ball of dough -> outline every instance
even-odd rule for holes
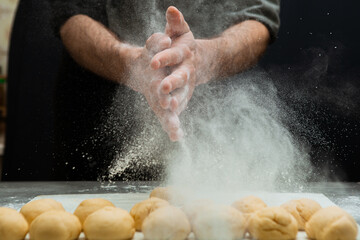
[[[154,189],[153,189],[149,196],[150,198],[154,197],[162,199],[167,201],[170,202],[175,199],[177,199],[182,198],[178,192],[172,187],[158,187]]]
[[[22,214],[13,209],[2,207],[0,207],[0,239],[5,240],[17,240],[24,239],[29,229],[28,223]]]
[[[133,218],[135,222],[135,228],[137,231],[141,231],[143,222],[146,217],[152,212],[159,208],[166,206],[170,205],[169,204],[168,202],[162,199],[154,197],[145,200],[134,205],[130,212],[130,214]]]
[[[39,199],[30,202],[26,204],[21,208],[20,213],[22,213],[30,225],[35,218],[41,214],[48,211],[54,210],[58,210],[65,211],[61,203],[56,201],[52,199]]]
[[[183,210],[187,216],[190,223],[193,227],[193,224],[197,216],[203,212],[214,206],[214,202],[210,200],[206,199],[197,199],[199,200],[192,201],[186,204],[183,208]]]
[[[108,206],[115,207],[115,205],[111,202],[105,199],[97,198],[95,199],[88,199],[81,202],[74,212],[74,216],[75,214],[79,219],[81,223],[82,224],[83,224],[86,218],[92,213],[104,207]]]
[[[240,211],[244,214],[245,218],[247,218],[253,213],[256,211],[267,207],[266,203],[261,199],[255,196],[249,196],[245,197],[240,199],[241,200],[235,201],[232,205],[233,207]]]
[[[150,214],[144,221],[142,228],[145,239],[150,240],[183,240],[187,238],[191,231],[190,224],[184,212],[182,212],[179,208],[171,206],[167,206],[158,209]]]
[[[295,239],[298,231],[298,227],[297,222],[293,216],[287,211],[283,208],[279,207],[268,207],[259,210],[252,214],[249,219],[248,225],[248,229],[251,236],[256,239],[263,240],[284,240]]]
[[[245,231],[245,219],[242,213],[234,208],[230,206],[222,206],[214,205],[209,207],[206,211],[200,211],[194,220],[193,225],[193,231],[195,235],[196,239],[203,240],[234,239],[242,239],[244,235]]]
[[[156,188],[151,192],[149,197],[156,197],[167,201],[171,204],[176,206],[180,206],[184,204],[186,201],[186,196],[191,196],[191,193],[188,192],[188,189],[180,188],[176,188],[172,186],[168,187],[158,187]]]
[[[84,232],[87,239],[92,240],[123,240],[132,239],[135,233],[134,221],[130,214],[125,210],[119,208],[113,207],[105,207],[89,215],[86,219],[83,226]]]
[[[250,216],[256,211],[267,207],[266,203],[261,199],[255,196],[248,196],[235,201],[232,205],[233,207],[242,212],[245,218],[245,222],[246,230],[247,232],[247,227],[249,220]]]
[[[171,199],[170,192],[170,187],[158,187],[154,189],[153,189],[149,196],[150,198],[154,197],[162,199],[168,201]]]
[[[31,239],[40,240],[73,240],[78,238],[81,232],[81,224],[78,218],[74,215],[65,211],[57,210],[48,211],[40,215],[34,220],[30,226],[30,235]]]
[[[300,199],[296,200],[292,200],[285,203],[280,206],[282,207],[294,216],[294,217],[297,221],[299,230],[305,230],[305,224],[310,218],[314,213],[321,209],[321,208],[320,204],[313,200],[309,199]]]
[[[312,216],[305,226],[305,230],[308,237],[312,239],[323,240],[355,240],[357,236],[358,229],[357,224],[353,217],[346,212],[340,208],[336,206],[332,206],[325,208],[321,209],[312,215]]]

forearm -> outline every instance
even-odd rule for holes
[[[224,31],[222,35],[216,38],[208,40],[197,40],[198,50],[197,55],[199,59],[197,65],[199,76],[197,76],[198,84],[206,82],[212,79],[217,79],[233,75],[245,70],[255,64],[266,49],[270,39],[269,33],[266,27],[261,23],[253,20],[249,20],[238,24]]]
[[[75,61],[80,65],[93,72],[103,77],[116,82],[122,83],[126,83],[126,77],[128,73],[128,65],[130,64],[130,60],[136,58],[135,54],[139,51],[134,51],[134,47],[121,42],[119,39],[104,26],[100,23],[85,15],[76,15],[67,20],[60,30],[61,39],[66,48]]]

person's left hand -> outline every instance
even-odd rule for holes
[[[179,115],[187,106],[188,102],[191,98],[196,85],[195,68],[196,70],[196,42],[190,29],[181,12],[176,7],[170,7],[167,9],[166,16],[167,22],[165,32],[172,40],[171,47],[156,54],[151,61],[151,65],[152,69],[169,68],[171,73],[161,81],[160,88],[160,104],[163,109],[169,109]],[[161,96],[168,96],[169,93],[171,98]]]

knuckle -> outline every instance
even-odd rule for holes
[[[192,63],[191,66],[190,64],[188,68],[189,70],[189,74],[190,76],[194,74],[196,69],[194,65]]]
[[[188,71],[184,70],[180,70],[182,71],[179,71],[179,75],[180,75],[183,80],[184,78],[184,80],[188,78]]]
[[[192,59],[193,57],[194,59],[195,55],[194,51],[191,51],[191,49],[189,55],[188,53],[188,58]]]
[[[184,80],[184,75],[182,71],[179,71],[177,72],[173,74],[172,73],[173,79],[173,81],[177,83]]]
[[[154,36],[150,36],[146,41],[145,45],[147,49],[148,48],[149,48],[151,44],[153,37]]]
[[[182,80],[184,84],[186,84],[188,80],[189,76],[188,71],[184,70],[185,71],[180,71],[180,74],[179,75],[181,76],[181,80]]]
[[[176,51],[172,54],[171,58],[171,62],[175,64],[181,62],[183,58],[183,53],[180,51]]]
[[[169,131],[170,127],[171,122],[169,118],[165,118],[164,121],[164,123],[167,129],[168,129]]]
[[[192,53],[192,52],[189,46],[187,45],[183,45],[183,50],[184,54],[186,57],[190,57]]]
[[[166,34],[164,34],[160,32],[157,32],[151,35],[154,37],[159,38],[165,35]]]
[[[164,49],[170,47],[171,43],[171,39],[170,41],[169,38],[164,38],[159,44],[162,49]]]

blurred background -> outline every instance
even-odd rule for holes
[[[261,68],[265,69],[278,88],[279,96],[297,116],[297,125],[290,126],[291,130],[298,138],[307,143],[314,166],[333,180],[360,181],[360,82],[359,58],[360,50],[360,37],[358,23],[358,13],[360,2],[355,0],[338,1],[334,0],[283,0],[281,4],[281,26],[278,40],[271,45],[259,64]],[[0,5],[0,165],[7,169],[3,176],[8,173],[15,177],[10,180],[54,180],[50,170],[53,157],[53,89],[63,48],[62,44],[54,35],[50,25],[50,8],[47,0],[1,0]],[[39,171],[49,173],[39,175]]]
[[[9,45],[11,29],[18,1],[19,0],[5,0],[0,2],[0,63],[0,162],[2,161],[4,153],[5,139],[5,119],[7,114],[6,111],[6,82]]]

